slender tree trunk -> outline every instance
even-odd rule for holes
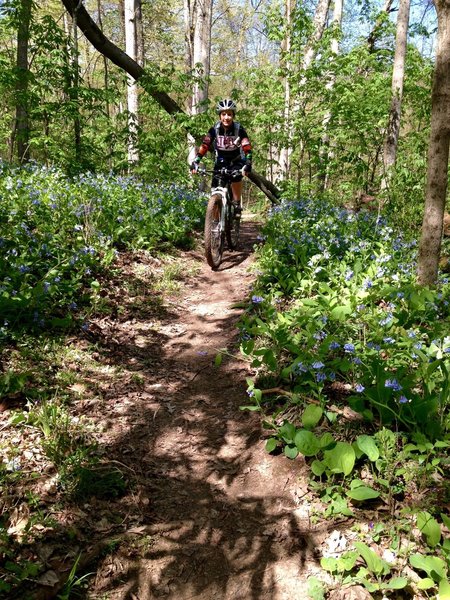
[[[318,0],[313,20],[313,33],[305,49],[301,63],[301,70],[304,71],[311,65],[314,58],[316,50],[315,46],[321,39],[326,26],[328,13],[331,0]]]
[[[392,80],[392,95],[390,112],[384,151],[384,173],[382,185],[382,190],[388,187],[390,172],[395,165],[400,127],[404,75],[410,7],[410,0],[400,0],[399,11],[397,19],[395,50]]]
[[[104,87],[106,92],[105,109],[105,113],[108,121],[110,117],[110,106],[108,98],[109,86],[109,67],[107,58],[102,54],[103,61],[104,75]],[[99,27],[103,32],[102,11],[101,0],[97,0],[98,18]]]
[[[282,179],[287,179],[289,175],[292,138],[291,115],[291,71],[292,67],[291,62],[291,46],[292,24],[292,13],[293,11],[292,0],[285,0],[285,25],[286,33],[282,45],[283,58],[282,59],[285,73],[284,76],[284,120],[282,128],[284,131],[285,146],[280,149],[279,164],[280,175]]]
[[[378,37],[380,31],[385,20],[385,15],[391,12],[393,0],[385,0],[383,7],[380,12],[372,30],[367,38],[368,47],[370,52],[374,52],[375,48],[375,44]]]
[[[128,121],[128,161],[131,165],[138,162],[139,156],[137,147],[138,127],[138,91],[136,79],[132,76],[128,74],[127,79],[127,99]],[[139,0],[125,0],[125,40],[126,52],[135,62],[137,59],[137,21],[139,14]]]
[[[324,116],[323,124],[324,130],[320,152],[321,173],[320,176],[320,190],[324,191],[327,187],[329,167],[328,166],[331,157],[328,127],[332,115],[330,110],[327,111]],[[331,52],[336,57],[340,53],[339,42],[339,38],[341,29],[343,10],[343,0],[334,0],[333,17],[333,23],[332,23],[334,34],[331,40]],[[330,77],[326,85],[327,90],[332,90],[335,82],[334,72]]]
[[[16,95],[17,100],[16,109],[16,121],[15,125],[17,144],[17,156],[20,163],[26,162],[30,159],[29,144],[29,117],[28,84],[29,77],[28,62],[29,32],[32,10],[32,0],[21,0],[18,9],[19,13],[18,18],[17,43],[17,72]]]
[[[192,92],[188,102],[188,111],[191,116],[205,111],[209,88],[210,62],[212,15],[212,0],[184,0],[185,46],[187,71],[195,75],[196,79],[193,85]],[[188,157],[189,164],[194,159],[196,151],[195,141],[193,137],[188,135],[189,152]]]
[[[80,166],[82,158],[81,137],[81,122],[79,112],[79,76],[80,70],[79,63],[78,40],[78,13],[81,3],[78,3],[72,15],[73,43],[72,60],[74,75],[72,85],[70,89],[70,93],[74,108],[74,117],[73,121],[74,127],[74,138],[76,163]]]
[[[305,94],[303,90],[306,82],[306,78],[305,74],[307,70],[311,65],[314,59],[316,51],[316,46],[322,37],[326,26],[328,13],[331,0],[318,0],[313,20],[313,31],[305,47],[300,66],[300,74],[299,89],[292,112],[292,121],[295,122],[301,114],[306,101]],[[292,148],[288,148],[288,154],[292,155]]]
[[[423,285],[433,285],[437,282],[443,227],[443,220],[447,193],[450,134],[450,0],[435,0],[438,19],[438,37],[432,95],[431,129],[428,156],[428,165],[425,204],[421,238],[419,248],[418,271],[418,282]]]

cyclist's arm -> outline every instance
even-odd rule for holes
[[[196,160],[198,159],[198,163],[206,155],[208,151],[212,149],[215,136],[215,132],[214,128],[211,128],[203,139],[197,153]]]
[[[251,171],[252,167],[252,146],[248,137],[247,133],[241,125],[239,133],[241,137],[241,146],[244,154],[245,164],[242,170],[243,175],[247,175]]]

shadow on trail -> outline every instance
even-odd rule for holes
[[[218,272],[234,268],[242,263],[253,253],[253,249],[256,243],[256,231],[255,224],[251,222],[246,222],[245,220],[241,223],[240,236],[240,242],[237,250],[229,251],[231,250],[226,250],[223,255],[222,263],[217,270]]]
[[[128,409],[129,422],[135,425],[107,451],[134,471],[137,486],[134,493],[134,506],[127,508],[138,514],[142,537],[136,556],[131,556],[126,545],[120,550],[115,562],[122,566],[113,578],[110,573],[111,563],[106,558],[97,574],[100,592],[120,590],[119,599],[136,598],[148,600],[158,597],[203,600],[225,600],[239,598],[247,600],[279,599],[280,579],[302,578],[305,561],[315,559],[315,541],[283,493],[283,488],[292,476],[292,466],[284,457],[268,457],[263,449],[260,419],[249,412],[242,412],[239,407],[249,401],[245,391],[246,364],[226,358],[220,368],[215,367],[213,354],[199,352],[188,331],[173,343],[169,354],[162,348],[151,369],[139,364],[147,382]],[[225,318],[217,316],[199,317],[194,329],[203,325],[228,333],[228,339],[235,330],[237,315],[233,313]],[[276,461],[277,481],[271,481],[266,472]],[[162,385],[156,389],[152,381]]]
[[[247,401],[241,382],[234,381],[228,367],[218,370],[210,363],[194,377],[155,399],[159,407],[155,417],[154,410],[142,413],[146,421],[121,440],[116,448],[111,449],[113,455],[124,447],[136,447],[136,438],[143,443],[139,451],[125,460],[137,473],[142,516],[149,547],[135,560],[126,562],[127,568],[107,584],[104,590],[114,590],[126,580],[123,598],[137,597],[142,600],[163,596],[167,598],[214,600],[237,598],[257,600],[277,598],[277,580],[284,575],[279,565],[292,560],[295,564],[294,571],[300,576],[305,561],[314,557],[314,542],[291,508],[282,506],[282,491],[268,484],[266,489],[261,487],[260,476],[253,460],[256,442],[261,445],[260,421],[238,407]],[[166,364],[168,373],[173,373],[179,366],[175,360]],[[283,456],[269,459],[278,460],[281,472],[284,467]],[[198,357],[193,355],[192,359],[201,368]]]
[[[115,600],[164,598],[206,600],[276,600],[280,597],[280,586],[303,576],[305,560],[315,560],[315,542],[283,489],[298,475],[285,457],[268,457],[263,448],[260,418],[239,408],[247,402],[245,377],[249,374],[247,364],[226,356],[219,368],[214,365],[215,347],[233,346],[238,312],[196,314],[181,306],[178,321],[175,310],[165,311],[163,326],[155,333],[144,319],[134,323],[133,330],[118,327],[98,336],[101,358],[110,365],[140,372],[140,384],[125,376],[102,396],[100,420],[110,431],[107,456],[132,474],[129,494],[116,501],[91,500],[90,506],[91,517],[124,524],[114,530],[120,540],[125,528],[139,530],[133,543],[126,542],[104,558],[98,569],[89,598],[111,597]],[[243,262],[251,255],[257,232],[255,224],[243,222],[241,233],[241,249],[235,253],[225,252],[223,270],[211,273],[205,268],[192,285],[192,295],[185,299],[189,307],[216,306],[218,298],[232,301],[232,283],[244,274]]]

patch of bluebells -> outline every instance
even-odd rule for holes
[[[445,371],[450,369],[450,338],[446,321],[450,297],[449,279],[441,277],[438,290],[427,290],[422,297],[415,283],[417,245],[415,240],[408,240],[390,226],[386,219],[366,212],[356,214],[318,199],[303,199],[296,201],[286,201],[272,209],[270,219],[264,230],[265,245],[257,249],[259,271],[257,287],[265,301],[258,312],[259,326],[249,315],[247,325],[256,339],[260,330],[266,346],[268,335],[272,340],[271,346],[279,362],[280,374],[287,361],[297,386],[302,381],[322,387],[324,381],[333,377],[348,382],[353,390],[369,405],[373,402],[375,407],[390,404],[390,416],[401,408],[408,411],[409,424],[414,422],[414,411],[428,378],[433,378],[432,393],[437,395],[446,382]],[[274,323],[272,306],[274,296],[285,298],[279,309],[283,316],[280,324]],[[429,361],[442,361],[443,367],[429,371]],[[417,423],[421,428],[424,424],[421,418]]]
[[[90,290],[90,284],[97,276],[116,256],[116,246],[149,249],[188,243],[191,230],[202,227],[204,215],[204,199],[191,191],[176,185],[164,186],[144,183],[133,177],[85,173],[70,179],[60,170],[31,163],[19,169],[2,163],[0,174],[0,236],[2,252],[0,258],[0,304],[11,328],[19,322],[14,317],[20,304],[21,327],[33,327],[44,322],[49,325],[54,315],[61,321],[62,311],[69,315],[69,306],[84,288]],[[123,221],[119,227],[116,218],[120,216]],[[34,318],[37,310],[40,319]]]

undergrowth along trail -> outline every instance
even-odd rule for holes
[[[249,298],[254,275],[249,270],[257,234],[256,225],[244,221],[242,251],[226,254],[219,272],[211,272],[200,252],[188,252],[164,263],[145,253],[123,254],[118,261],[115,281],[100,283],[107,292],[82,337],[70,338],[63,355],[53,356],[53,366],[40,359],[42,373],[55,369],[68,397],[61,404],[50,399],[23,412],[24,426],[16,412],[16,430],[8,429],[9,407],[3,413],[2,443],[16,437],[16,454],[6,457],[17,466],[17,478],[8,479],[9,491],[18,509],[5,517],[11,553],[20,568],[9,598],[64,598],[76,591],[90,599],[211,598],[281,599],[306,596],[307,577],[318,568],[316,550],[325,531],[311,530],[309,504],[303,500],[307,485],[299,479],[303,464],[267,455],[260,440],[263,436],[259,417],[238,408],[247,402],[246,377],[253,373],[239,355],[237,322],[244,302]],[[218,351],[223,350],[221,365],[215,364]],[[67,458],[76,447],[75,462]],[[23,478],[24,469],[37,475]],[[54,435],[45,438],[50,426]]]

